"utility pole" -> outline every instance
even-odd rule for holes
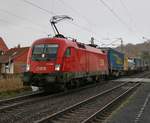
[[[121,52],[123,53],[124,52],[123,47],[123,40],[124,39],[120,38],[121,44]]]

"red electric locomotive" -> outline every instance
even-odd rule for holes
[[[77,42],[74,40],[70,40],[59,34],[52,38],[46,38],[40,39],[35,41],[31,47],[28,54],[27,66],[27,70],[24,74],[23,79],[24,84],[27,85],[32,85],[40,87],[50,88],[54,86],[58,86],[67,88],[69,87],[76,86],[80,84],[84,84],[85,81],[80,81],[83,80],[98,80],[103,76],[108,74],[108,68],[107,55],[104,53],[99,49]]]
[[[29,51],[27,63],[27,70],[24,74],[24,84],[29,85],[34,85],[39,87],[44,86],[55,84],[60,85],[77,84],[75,80],[77,80],[85,78],[99,79],[102,75],[106,75],[108,72],[108,70],[107,55],[104,53],[99,49],[88,46],[78,42],[69,40],[64,38],[59,38],[53,37],[55,38],[46,38],[35,41]]]

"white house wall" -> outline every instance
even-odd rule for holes
[[[13,74],[14,72],[14,63],[10,63],[10,65],[5,64],[2,64],[2,67],[1,72],[4,73],[9,74]],[[10,69],[9,67],[10,66]]]

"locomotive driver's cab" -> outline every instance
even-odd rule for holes
[[[56,60],[58,47],[58,44],[38,44],[33,47],[32,56],[32,61],[45,61]]]

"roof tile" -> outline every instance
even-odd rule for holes
[[[0,50],[5,52],[9,49],[8,48],[3,39],[0,37]]]
[[[30,47],[24,47],[20,48],[12,48],[8,50],[2,55],[0,57],[0,63],[8,63],[10,59],[12,60],[20,55],[24,52],[30,49],[28,48]]]

